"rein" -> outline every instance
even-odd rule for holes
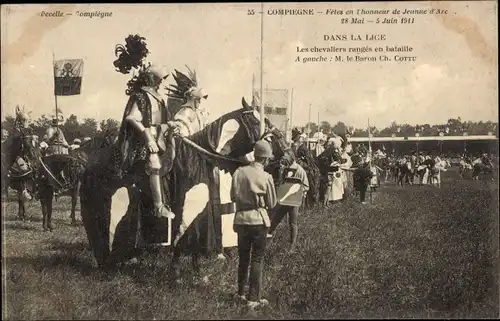
[[[200,146],[187,138],[182,136],[177,136],[182,139],[182,141],[189,145],[201,153],[219,160],[234,162],[235,162],[241,165],[247,165],[250,163],[242,160],[213,153]]]
[[[189,145],[204,155],[212,157],[218,160],[233,162],[237,163],[240,165],[249,165],[250,163],[251,162],[241,160],[236,158],[226,156],[218,154],[213,153],[200,146],[191,140],[186,137],[178,135],[179,138],[185,143]],[[268,131],[261,135],[260,139],[262,139],[270,134],[272,134],[272,131]]]
[[[13,175],[10,171],[7,173],[7,177],[10,178],[19,179],[17,178],[22,178],[29,175],[33,173],[33,171],[31,168],[30,170],[25,173],[24,173],[17,175]]]

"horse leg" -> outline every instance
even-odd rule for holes
[[[191,256],[191,261],[194,274],[196,279],[200,278],[201,274],[200,263],[200,257],[198,253],[193,253]]]
[[[76,213],[76,207],[79,193],[80,189],[80,182],[77,182],[75,186],[73,187],[71,195],[72,206],[71,209],[71,225],[77,225],[76,216],[75,211]]]
[[[172,277],[172,281],[179,283],[181,282],[181,261],[180,263],[181,252],[178,246],[173,247],[173,254],[171,266]]]
[[[48,230],[47,219],[47,209],[46,192],[44,188],[43,190],[41,190],[39,194],[41,207],[42,213],[43,230],[46,231]]]
[[[46,200],[47,212],[47,227],[51,232],[54,228],[52,221],[52,215],[53,203],[54,191],[52,187],[49,187],[47,190]]]
[[[21,221],[25,221],[26,220],[25,213],[25,203],[23,199],[22,200],[21,195],[19,195],[18,202],[18,208],[19,206],[18,212],[18,216]],[[19,194],[21,194],[20,192]]]

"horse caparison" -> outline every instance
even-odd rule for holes
[[[201,131],[186,138],[206,153],[186,143],[182,137],[175,137],[175,155],[171,171],[163,176],[163,185],[167,199],[176,217],[173,222],[174,238],[178,232],[183,216],[184,203],[187,191],[195,185],[204,184],[211,186],[215,167],[229,172],[246,163],[238,159],[253,151],[253,146],[259,138],[260,121],[255,115],[255,110],[243,101],[243,108],[234,111],[224,115],[210,124]],[[109,222],[112,196],[119,187],[127,187],[132,199],[141,200],[136,208],[142,224],[142,230],[152,227],[147,221],[151,217],[153,222],[151,195],[147,177],[144,173],[145,166],[144,162],[139,162],[133,166],[132,170],[120,177],[115,166],[110,166],[105,164],[115,164],[119,155],[119,147],[113,144],[111,147],[101,148],[89,153],[89,159],[82,178],[82,184],[80,192],[82,217],[89,241],[99,266],[104,267],[113,267],[121,260],[126,260],[127,256],[119,258],[112,255],[109,246]],[[181,253],[191,253],[195,268],[200,254],[209,254],[215,250],[221,249],[220,239],[215,236],[218,222],[220,218],[215,205],[210,198],[206,206],[190,225],[174,250],[173,270],[179,272],[178,266]],[[224,123],[230,120],[236,120],[239,126],[238,130],[225,145],[221,153],[216,153]],[[138,253],[132,248],[128,255],[134,256]],[[216,157],[212,155],[220,155],[225,157]],[[149,233],[141,233],[143,237]],[[283,153],[277,150],[276,154]]]
[[[27,192],[32,196],[36,195],[35,170],[33,161],[29,161],[35,157],[34,149],[37,143],[34,135],[26,135],[22,132],[19,132],[9,137],[2,143],[1,148],[2,166],[1,170],[2,176],[2,187],[6,189],[1,192],[7,193],[9,186],[16,191],[18,195],[18,218],[22,220],[26,220],[26,207],[25,205],[26,199],[22,196],[23,192]],[[18,172],[12,169],[14,163],[19,156],[28,162],[29,171],[24,173]]]

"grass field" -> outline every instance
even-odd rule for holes
[[[210,286],[201,286],[189,281],[175,288],[171,287],[167,277],[170,258],[165,253],[149,253],[142,256],[137,264],[124,267],[116,274],[108,275],[93,268],[91,252],[87,248],[87,240],[82,226],[69,226],[69,198],[62,198],[55,205],[56,231],[43,233],[39,203],[32,202],[27,209],[32,222],[16,222],[17,204],[5,201],[2,213],[3,230],[2,269],[3,286],[2,293],[4,319],[222,319],[251,318],[255,319],[316,318],[385,318],[389,317],[452,318],[493,318],[499,316],[498,182],[458,180],[456,172],[446,172],[442,188],[386,185],[375,192],[372,205],[363,205],[352,199],[328,209],[318,208],[301,214],[298,253],[287,255],[288,229],[284,221],[269,246],[265,264],[264,295],[271,305],[253,313],[232,301],[232,295],[236,290],[237,254],[225,263],[213,260],[204,261],[203,270],[210,274]],[[183,265],[186,274],[191,271],[187,260]]]

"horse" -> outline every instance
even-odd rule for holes
[[[81,180],[85,165],[88,160],[88,152],[111,144],[112,140],[108,134],[104,133],[84,143],[77,149],[69,151],[69,154],[44,156],[39,159],[40,165],[40,173],[37,180],[43,218],[43,230],[53,231],[54,227],[52,220],[53,199],[57,200],[61,196],[71,196],[71,210],[70,215],[71,221],[71,225],[77,225],[76,214],[76,207],[80,190]],[[63,171],[68,179],[65,185],[59,181],[54,173]]]
[[[22,220],[26,220],[26,210],[25,203],[37,196],[36,191],[35,176],[36,170],[33,166],[34,164],[30,160],[34,159],[34,151],[38,143],[37,135],[27,135],[20,131],[6,139],[1,145],[1,160],[2,186],[8,191],[9,186],[18,192],[18,218]],[[21,171],[13,166],[18,157],[22,158],[28,164],[28,171]]]
[[[173,253],[171,269],[173,280],[180,280],[180,258],[182,254],[190,254],[194,271],[199,274],[199,259],[222,249],[220,224],[223,205],[218,198],[217,187],[219,169],[232,174],[238,167],[249,163],[245,158],[253,149],[255,142],[259,140],[260,118],[258,111],[248,105],[243,97],[242,102],[243,108],[227,113],[208,125],[202,130],[187,137],[174,135],[170,132],[162,136],[167,150],[162,157],[162,180],[166,198],[175,216],[170,227],[153,216],[153,205],[148,176],[144,175],[145,162],[138,162],[128,173],[121,173],[117,160],[120,156],[120,147],[115,144],[93,151],[83,174],[80,192],[81,213],[84,227],[99,268],[114,269],[118,264],[141,254],[148,244],[158,244],[159,231],[163,231],[162,226],[172,231],[172,242],[169,246]],[[118,190],[126,187],[130,203],[127,212],[116,227],[116,234],[111,235],[110,224],[113,197]],[[132,235],[122,237],[128,243],[119,243],[118,231],[123,230]],[[233,130],[230,136],[225,128]],[[128,228],[122,228],[128,223]]]
[[[473,163],[472,178],[474,180],[479,180],[479,177],[481,173],[485,175],[486,178],[490,180],[494,180],[494,167],[492,163],[486,164],[480,159],[480,160]]]

